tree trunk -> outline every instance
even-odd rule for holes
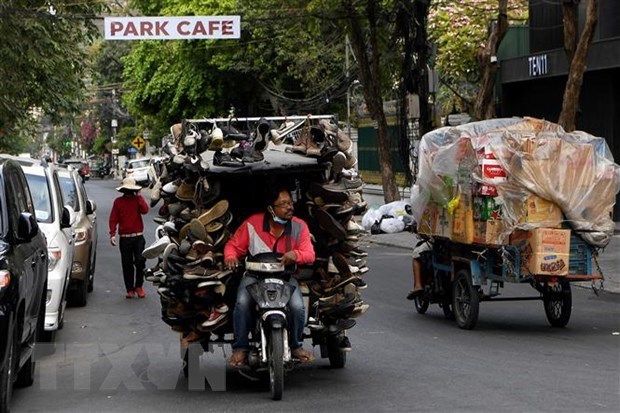
[[[572,61],[576,50],[578,37],[578,8],[580,0],[570,0],[563,3],[563,22],[564,48],[568,62]]]
[[[495,117],[494,98],[494,89],[498,67],[497,56],[497,50],[508,29],[507,8],[508,0],[498,0],[498,16],[497,21],[492,23],[489,29],[489,37],[484,48],[478,49],[477,58],[481,74],[481,85],[474,106],[474,117],[479,120],[489,119]],[[492,57],[496,60],[491,62]]]
[[[415,38],[415,52],[417,56],[417,62],[415,74],[416,78],[417,92],[419,96],[420,108],[419,131],[421,136],[432,130],[432,112],[429,106],[429,76],[428,67],[429,49],[427,27],[430,0],[414,0],[414,14],[416,31]]]
[[[361,19],[351,0],[346,0],[345,7],[348,12],[351,35],[351,44],[357,59],[359,75],[365,100],[372,118],[378,123],[377,136],[377,142],[381,172],[384,197],[386,204],[401,199],[395,181],[395,176],[393,170],[391,151],[386,118],[384,112],[381,85],[381,72],[379,62],[379,52],[376,29],[377,25],[376,0],[369,0],[366,7],[367,19],[369,26],[369,51],[366,44],[361,25]]]
[[[562,104],[562,110],[559,117],[558,122],[568,133],[576,129],[576,117],[579,104],[580,92],[584,74],[586,70],[586,63],[587,57],[592,40],[598,17],[599,0],[588,0],[586,7],[586,16],[585,25],[580,37],[572,59],[569,62],[569,71]],[[564,3],[564,7],[570,7],[571,4]],[[565,28],[565,35],[567,33]]]

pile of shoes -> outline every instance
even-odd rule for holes
[[[146,270],[145,279],[152,282],[156,288],[161,300],[163,320],[175,330],[186,335],[191,332],[197,334],[211,332],[227,324],[229,319],[226,290],[227,283],[232,273],[224,268],[222,251],[230,233],[228,226],[232,220],[232,215],[228,210],[228,201],[221,199],[209,208],[203,209],[193,209],[189,206],[175,214],[170,213],[169,220],[159,225],[156,230],[156,241],[142,252],[146,259],[158,259],[157,265]]]
[[[316,271],[318,276],[309,289],[318,297],[314,302],[313,316],[317,323],[316,329],[323,327],[334,333],[353,327],[355,323],[352,319],[365,313],[370,306],[362,301],[359,290],[368,287],[362,276],[369,270],[365,258],[368,254],[358,246],[360,237],[367,232],[354,218],[367,210],[367,204],[362,197],[363,182],[357,178],[351,179],[341,176],[339,181],[331,183],[312,183],[306,197],[306,204],[309,217],[308,221],[316,241],[317,266]]]
[[[229,122],[221,128],[212,120],[207,125],[185,122],[171,126],[170,134],[162,149],[163,156],[152,164],[149,174],[151,185],[151,208],[160,203],[155,242],[142,252],[146,259],[157,259],[157,264],[147,270],[145,279],[152,282],[160,295],[163,320],[186,341],[199,340],[203,335],[213,333],[220,335],[232,331],[231,314],[236,296],[237,277],[223,265],[223,249],[231,234],[248,213],[245,196],[246,189],[224,187],[229,182],[209,166],[239,167],[265,160],[263,154],[269,143],[280,144],[289,142],[285,152],[316,158],[318,164],[323,165],[322,179],[305,183],[304,191],[298,193],[296,211],[308,224],[312,233],[317,258],[306,281],[311,292],[311,299],[309,328],[336,334],[355,326],[355,318],[365,313],[369,307],[361,298],[359,290],[367,287],[362,275],[368,271],[365,258],[368,254],[357,245],[365,230],[355,219],[368,209],[362,196],[363,184],[355,169],[357,161],[353,155],[351,140],[334,122],[322,119],[314,126],[307,119],[297,123],[285,121],[278,127],[262,117],[250,131],[241,132]],[[344,350],[351,348],[346,335],[341,343]],[[234,148],[227,144],[234,141]]]

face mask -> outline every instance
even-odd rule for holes
[[[269,208],[269,210],[274,221],[275,222],[281,225],[284,225],[289,222],[289,220],[281,218],[276,215],[275,214],[272,208]]]

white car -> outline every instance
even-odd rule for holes
[[[66,204],[61,191],[58,174],[58,170],[53,164],[32,159],[10,157],[19,163],[23,170],[31,192],[38,224],[47,239],[48,257],[48,275],[44,329],[43,341],[52,341],[55,335],[55,331],[62,328],[67,303],[66,298],[72,266],[74,251],[74,239],[72,225],[76,215],[72,207]]]
[[[144,186],[150,185],[148,173],[150,166],[150,158],[142,158],[140,159],[132,159],[127,161],[125,169],[125,177],[133,177],[137,184]]]

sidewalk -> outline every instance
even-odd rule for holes
[[[605,249],[601,251],[598,260],[600,267],[605,278],[604,283],[604,291],[620,294],[620,223],[616,221],[616,231],[611,241]],[[369,242],[374,244],[403,249],[412,250],[416,241],[416,235],[409,232],[401,232],[392,234],[370,234],[361,239],[364,242]],[[381,187],[378,185],[365,185],[364,190],[364,197],[372,208],[382,206],[384,202]],[[585,283],[574,283],[573,285],[585,288],[591,288],[591,282]],[[404,193],[406,198],[410,197],[408,188]],[[593,272],[596,272],[596,264],[592,262]],[[600,286],[599,281],[596,281],[596,289]],[[403,192],[401,189],[401,196]]]

